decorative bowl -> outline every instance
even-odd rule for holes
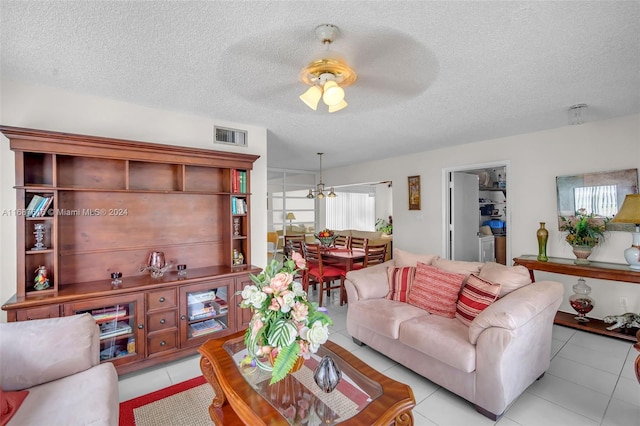
[[[337,237],[337,235],[333,235],[328,237],[321,237],[317,235],[319,234],[315,234],[315,237],[320,241],[323,246],[328,247],[332,246],[333,245],[335,240]]]

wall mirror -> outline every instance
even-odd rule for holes
[[[623,202],[626,195],[638,193],[638,170],[633,168],[624,170],[590,173],[568,176],[560,176],[556,178],[557,190],[558,220],[558,227],[562,222],[560,217],[574,217],[577,210],[584,208],[587,214],[593,213],[597,216],[611,218],[617,213]],[[625,224],[615,224],[607,223],[607,230],[616,231],[633,231],[633,225]]]

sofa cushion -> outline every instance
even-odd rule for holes
[[[116,371],[112,363],[107,362],[84,371],[53,381],[29,388],[29,394],[15,415],[10,424],[21,425],[76,425],[109,426],[117,425],[119,414],[118,379]]]
[[[468,335],[468,328],[458,320],[434,315],[417,317],[406,321],[400,325],[399,338],[400,342],[429,356],[467,373],[475,371],[476,359],[476,347],[470,343]]]
[[[348,317],[356,318],[359,325],[386,337],[394,339],[398,338],[399,327],[402,322],[417,317],[430,315],[426,311],[398,301],[383,299],[373,299],[369,300],[364,300],[349,304]]]
[[[415,274],[416,267],[404,267],[400,268],[392,267],[388,267],[387,270],[389,286],[389,292],[386,297],[386,299],[395,300],[401,302],[407,302],[407,299]]]
[[[445,271],[435,267],[418,262],[415,277],[408,296],[408,303],[418,307],[424,309],[430,313],[450,318],[454,318],[458,296],[464,280],[466,278],[464,274],[459,274]]]
[[[5,348],[18,347],[30,347],[31,351],[18,351],[4,350],[2,362],[0,366],[0,376],[3,389],[8,390],[19,390],[29,388],[37,384],[43,383],[54,380],[86,370],[99,362],[97,349],[93,344],[98,331],[95,321],[91,315],[87,314],[41,320],[24,321],[0,324],[0,345]],[[16,371],[28,371],[29,375],[21,374],[15,374]],[[52,352],[51,348],[57,349]]]
[[[469,326],[474,319],[485,309],[496,300],[500,292],[501,286],[482,279],[473,274],[469,277],[462,290],[457,303],[455,317],[462,321],[465,325]]]
[[[485,264],[480,262],[458,261],[438,258],[433,261],[432,265],[436,267],[445,271],[461,274],[463,274],[467,277],[472,274],[478,274]]]
[[[479,277],[486,280],[497,284],[501,284],[500,298],[513,291],[532,283],[531,280],[528,269],[524,266],[520,265],[516,266],[507,266],[493,262],[487,262],[480,272]]]
[[[421,262],[427,265],[431,265],[435,259],[439,257],[438,255],[428,254],[417,254],[411,253],[394,247],[393,252],[393,259],[397,267],[416,267],[418,262]]]
[[[26,397],[30,391],[20,391],[4,392],[0,386],[0,425],[3,426],[7,424],[17,411]]]

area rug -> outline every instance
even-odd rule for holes
[[[213,424],[209,416],[208,408],[214,396],[213,390],[204,377],[200,376],[121,403],[120,407],[119,426],[171,426],[175,425],[194,426],[209,426]]]

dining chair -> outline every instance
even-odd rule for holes
[[[366,248],[368,244],[368,238],[359,237],[355,237],[351,236],[349,242],[349,248],[353,249],[354,248],[366,249]]]
[[[367,248],[365,250],[365,257],[363,263],[354,263],[352,270],[357,270],[365,268],[371,266],[383,263],[385,262],[386,254],[388,245],[385,243],[381,244],[367,244]],[[344,294],[341,296],[345,303],[348,303],[346,292],[346,288],[343,288]],[[346,275],[347,271],[345,269],[343,277],[343,280],[346,279]]]
[[[283,247],[285,257],[289,258],[291,256],[291,252],[289,250],[293,241],[301,243],[305,241],[305,239],[304,235],[285,235],[284,238],[284,249]]]
[[[318,293],[318,306],[322,306],[323,293],[326,292],[329,297],[331,289],[339,289],[340,293],[340,305],[342,306],[344,302],[344,276],[345,270],[334,265],[325,265],[323,262],[322,253],[320,244],[311,244],[303,243],[303,251],[307,267],[305,275],[305,281],[303,285],[306,292],[312,280],[319,284]],[[336,280],[340,281],[338,285],[332,284]]]
[[[278,250],[277,251],[278,236],[276,232],[267,232],[267,251],[268,259],[269,261],[275,258],[277,254]]]
[[[336,239],[334,241],[334,247],[345,248],[349,247],[350,243],[350,236],[346,235],[338,235]]]

